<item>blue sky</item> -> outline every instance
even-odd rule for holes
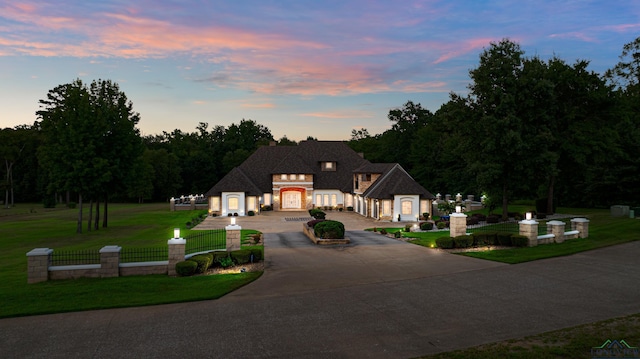
[[[519,43],[527,56],[539,56],[545,60],[555,55],[570,63],[582,58],[591,61],[590,70],[601,73],[617,64],[623,45],[640,36],[640,1],[470,1],[377,1],[373,0],[311,1],[208,1],[162,0],[44,1],[0,0],[0,128],[34,123],[39,99],[45,98],[50,89],[78,78],[86,82],[101,78],[116,81],[141,115],[139,127],[144,135],[177,129],[193,132],[199,122],[227,126],[247,118],[268,127],[276,139],[284,136],[297,141],[312,136],[322,140],[348,140],[352,129],[367,128],[372,135],[389,129],[388,111],[412,100],[435,112],[449,97],[450,92],[465,94],[469,80],[468,71],[478,66],[480,53],[493,42],[506,38]]]

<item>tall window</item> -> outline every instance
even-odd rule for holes
[[[321,206],[322,204],[322,197],[319,193],[318,195],[317,193],[315,202],[316,206]]]
[[[336,194],[332,194],[331,197],[331,204],[332,206],[336,206],[337,204],[337,196]]]
[[[228,210],[238,210],[239,208],[239,201],[237,197],[229,197],[227,201],[227,206]]]
[[[247,197],[247,203],[248,201],[247,207],[248,205],[248,210],[256,210],[256,197]]]
[[[391,201],[389,200],[383,200],[382,203],[382,215],[391,215]]]
[[[210,197],[210,210],[215,211],[219,211],[220,209],[220,197]]]
[[[412,201],[408,200],[403,200],[401,203],[401,213],[404,215],[410,215],[413,213],[412,208]]]

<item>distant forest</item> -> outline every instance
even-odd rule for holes
[[[623,47],[619,62],[603,74],[590,71],[586,59],[570,64],[557,57],[548,60],[525,56],[519,45],[507,39],[492,44],[480,54],[478,66],[469,71],[468,95],[450,94],[450,99],[434,112],[411,100],[388,112],[391,128],[381,134],[370,134],[366,128],[353,130],[346,142],[372,162],[400,163],[420,184],[433,193],[487,195],[498,209],[514,200],[544,198],[560,206],[603,207],[615,204],[640,204],[640,42],[639,38]],[[297,144],[285,136],[276,141],[268,128],[252,120],[242,120],[227,127],[199,123],[194,132],[173,131],[142,137],[136,127],[140,115],[133,111],[133,105],[114,82],[98,80],[87,85],[77,80],[52,89],[41,101],[34,123],[0,130],[0,157],[5,161],[0,170],[4,206],[22,202],[41,202],[49,206],[61,202],[153,201],[166,201],[173,196],[204,193],[234,167],[239,165],[259,147],[274,141],[281,146]]]

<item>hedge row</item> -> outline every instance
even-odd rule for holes
[[[196,255],[184,261],[176,263],[176,273],[180,276],[188,276],[205,273],[209,268],[217,266],[222,267],[228,267],[235,264],[240,265],[252,262],[262,261],[263,255],[262,248],[251,248],[249,249],[243,249],[230,252],[213,252]]]
[[[519,247],[526,247],[528,244],[528,238],[523,235],[500,232],[480,232],[469,235],[465,235],[454,237],[441,237],[436,239],[436,246],[443,249],[462,248],[466,248],[475,246],[490,245],[495,245]]]

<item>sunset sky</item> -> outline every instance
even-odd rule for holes
[[[50,89],[78,78],[88,83],[95,79],[109,79],[118,83],[141,116],[139,127],[144,135],[179,129],[193,133],[199,122],[227,126],[248,118],[269,128],[276,139],[286,136],[296,141],[312,136],[322,140],[348,140],[352,129],[367,128],[372,135],[390,128],[387,112],[411,100],[434,112],[449,98],[449,92],[465,94],[469,80],[468,71],[478,66],[480,52],[492,43],[507,37],[520,44],[526,55],[547,59],[555,55],[570,63],[582,58],[591,61],[590,70],[601,73],[617,64],[623,45],[640,36],[640,1],[537,0],[533,1],[432,0],[420,1],[331,0],[305,1],[249,0],[221,1],[157,0],[47,1],[0,0],[0,128],[34,123],[39,99],[45,98]]]

